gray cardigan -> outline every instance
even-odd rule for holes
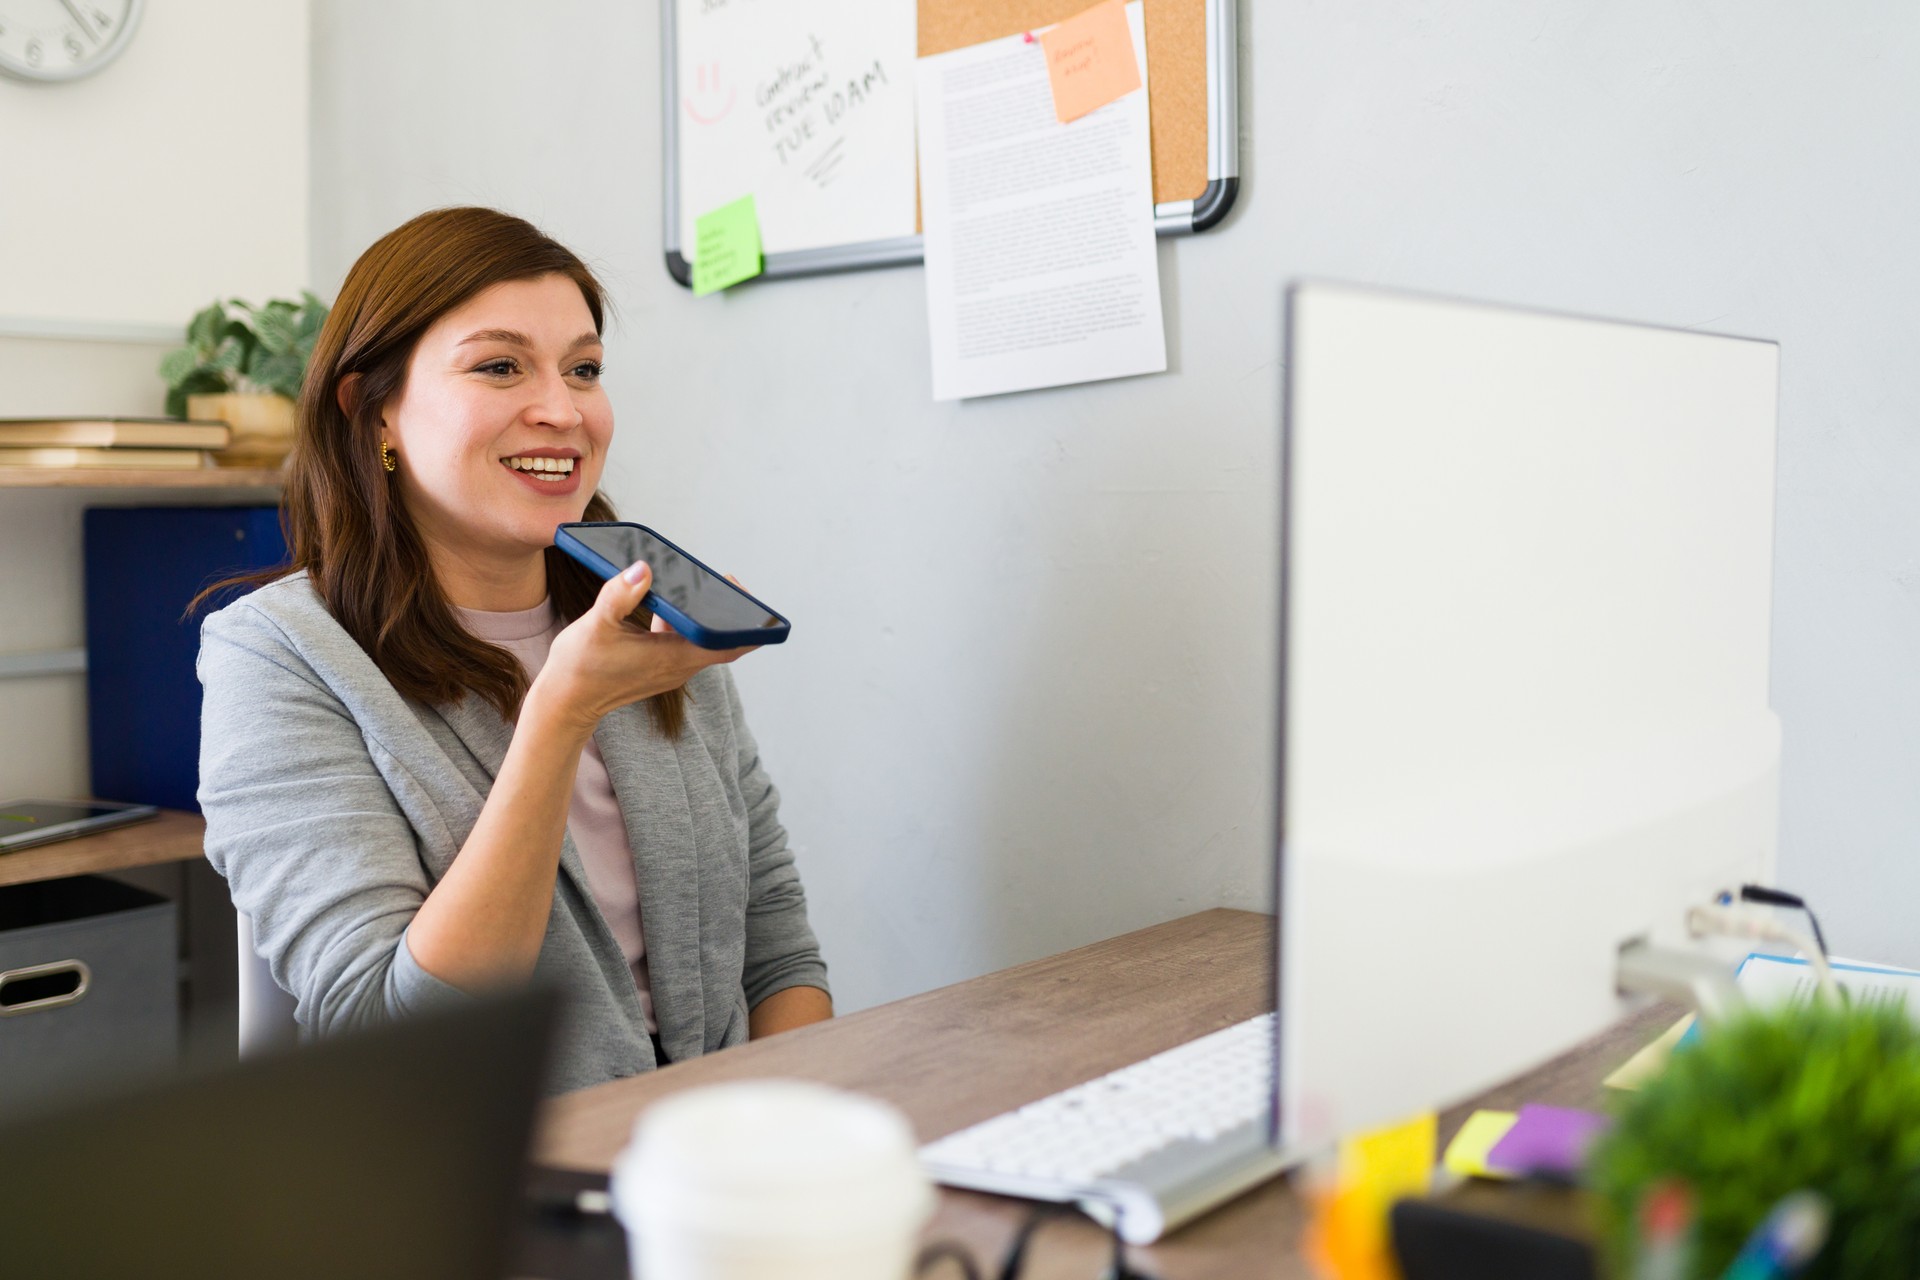
[[[436,708],[403,698],[330,614],[302,573],[257,590],[206,619],[197,666],[204,689],[199,799],[207,819],[206,856],[228,882],[236,907],[253,918],[257,946],[279,984],[297,998],[297,1018],[309,1035],[374,1023],[467,995],[423,970],[406,945],[406,928],[473,828],[511,739],[511,726],[478,697]],[[633,852],[659,1037],[670,1060],[682,1060],[745,1041],[750,1007],[790,985],[826,988],[826,976],[770,780],[762,768],[729,672],[715,666],[691,681],[688,723],[677,741],[661,737],[638,704],[607,715],[595,734],[622,811]],[[569,997],[547,1087],[559,1092],[641,1072],[657,1065],[630,970],[590,891],[579,856],[568,837],[534,977]]]

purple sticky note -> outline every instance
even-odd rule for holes
[[[1610,1122],[1606,1117],[1586,1111],[1528,1103],[1519,1109],[1514,1125],[1490,1150],[1485,1162],[1489,1168],[1518,1175],[1547,1173],[1572,1177],[1580,1171],[1588,1145]]]

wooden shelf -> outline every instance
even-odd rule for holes
[[[73,469],[45,469],[22,467],[0,467],[0,488],[60,488],[189,490],[280,489],[284,473],[274,468],[219,467],[184,470],[145,470],[95,468]]]
[[[44,845],[0,855],[0,886],[202,858],[205,820],[197,814],[163,810],[158,818],[101,833]]]

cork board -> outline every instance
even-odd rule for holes
[[[1156,204],[1200,198],[1208,183],[1209,135],[1206,0],[1144,0],[1153,175]],[[923,57],[1057,23],[1086,9],[1093,0],[918,0],[918,54]]]

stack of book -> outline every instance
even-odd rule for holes
[[[0,419],[0,468],[69,469],[185,470],[212,466],[211,451],[226,448],[232,436],[227,424],[163,418],[56,418],[48,419]]]

